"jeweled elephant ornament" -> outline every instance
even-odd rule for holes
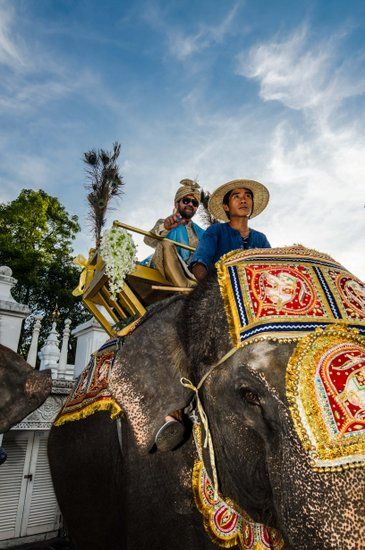
[[[327,255],[299,247],[232,252],[217,264],[217,274],[213,273],[188,296],[175,298],[159,306],[122,342],[110,342],[93,357],[51,431],[49,452],[56,493],[76,549],[176,549],[227,547],[250,548],[352,550],[364,547],[364,422],[360,402],[347,392],[365,363],[365,312],[349,290],[354,280],[358,292],[365,293],[363,284]],[[167,414],[190,405],[190,419],[187,423],[185,441],[172,452],[157,452],[153,441]],[[99,377],[107,362],[109,367],[108,381]],[[118,421],[111,419],[123,411]]]
[[[32,368],[28,363],[12,350],[0,344],[0,433],[5,432],[24,418],[42,404],[50,393],[52,383],[50,370],[39,372]]]

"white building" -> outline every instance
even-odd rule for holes
[[[57,535],[60,525],[60,514],[53,488],[47,456],[47,441],[50,428],[66,396],[72,388],[74,376],[78,376],[86,365],[90,356],[107,338],[107,334],[92,320],[75,328],[72,333],[78,338],[75,366],[67,364],[67,353],[70,330],[70,323],[67,319],[63,332],[61,350],[55,322],[45,344],[38,354],[41,361],[40,368],[51,368],[53,381],[51,394],[39,409],[29,415],[0,438],[0,442],[7,452],[8,458],[0,467],[0,549],[7,548],[26,542],[53,538]],[[0,267],[0,342],[17,351],[22,322],[29,313],[29,308],[16,302],[11,295],[11,288],[16,282],[9,267]],[[33,333],[33,337],[27,360],[34,367],[36,362],[39,333],[42,319],[36,317]]]

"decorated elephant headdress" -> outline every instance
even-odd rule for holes
[[[233,350],[261,340],[272,340],[280,342],[298,342],[287,369],[286,378],[286,390],[293,422],[304,447],[309,451],[313,468],[320,471],[355,467],[364,465],[365,459],[365,285],[329,256],[297,245],[292,247],[269,249],[258,249],[230,252],[217,263],[218,278],[230,328]]]

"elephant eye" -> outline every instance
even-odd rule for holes
[[[260,406],[260,399],[259,395],[250,389],[246,387],[241,387],[240,390],[241,397],[243,398],[245,402],[251,404],[251,405]]]

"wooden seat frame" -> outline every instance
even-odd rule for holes
[[[83,303],[110,336],[124,335],[128,331],[129,327],[133,325],[136,319],[144,315],[147,311],[148,306],[160,301],[173,293],[180,292],[190,292],[191,288],[174,287],[169,281],[165,279],[157,269],[137,264],[132,272],[127,275],[123,288],[115,300],[112,299],[108,284],[108,277],[105,271],[105,263],[99,254],[95,252],[94,256],[89,259],[89,265],[93,270],[93,277],[83,293]],[[126,228],[131,231],[148,235],[163,241],[163,238],[117,221],[112,225]],[[195,250],[187,245],[171,241],[176,245],[191,250]],[[118,329],[114,326],[125,323],[122,329]]]

